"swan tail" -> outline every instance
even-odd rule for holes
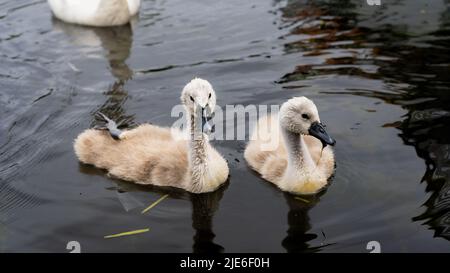
[[[111,157],[107,155],[111,152],[109,152],[109,148],[114,146],[116,140],[112,139],[110,135],[107,131],[92,129],[87,129],[76,138],[74,142],[74,147],[75,153],[77,157],[82,163],[95,165],[100,168],[109,169],[115,164],[111,161]]]

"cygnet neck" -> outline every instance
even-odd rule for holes
[[[285,141],[287,151],[288,155],[288,164],[287,171],[293,174],[309,172],[315,169],[316,165],[313,160],[306,144],[302,135],[288,130],[285,128],[281,127],[282,134]]]
[[[194,115],[193,113],[190,113],[188,121],[189,131],[190,129],[189,144],[189,168],[191,172],[191,180],[193,191],[200,191],[204,187],[208,164],[207,159],[207,143],[208,141],[204,133],[202,132],[201,125],[197,123],[198,119]]]

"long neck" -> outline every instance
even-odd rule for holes
[[[282,134],[285,141],[288,154],[288,164],[287,171],[289,175],[297,175],[301,173],[306,173],[312,171],[316,166],[312,158],[304,140],[301,134],[294,133],[283,128],[281,128]]]
[[[196,120],[191,113],[188,123],[189,128],[190,132],[189,147],[189,169],[191,173],[191,177],[192,189],[193,192],[199,191],[203,188],[205,184],[205,180],[207,172],[207,139],[201,131],[200,124],[197,124]]]

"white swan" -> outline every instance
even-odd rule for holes
[[[47,0],[55,17],[63,21],[70,23],[91,26],[112,26],[123,25],[129,22],[132,17],[138,13],[140,6],[140,0]]]
[[[245,159],[252,168],[261,174],[263,178],[275,184],[282,190],[298,194],[313,194],[318,192],[327,184],[327,180],[334,173],[334,155],[330,145],[334,145],[335,141],[328,135],[320,121],[319,115],[315,104],[305,97],[297,97],[289,100],[281,106],[279,114],[266,116],[259,119],[244,154]]]
[[[184,137],[179,137],[185,133],[180,131],[172,132],[171,129],[145,124],[131,130],[122,132],[116,128],[115,124],[107,118],[109,132],[93,129],[86,130],[77,137],[74,144],[75,153],[81,162],[94,165],[99,168],[105,169],[113,176],[140,184],[150,184],[160,186],[169,186],[181,188],[194,193],[212,192],[227,180],[229,172],[227,161],[208,143],[208,136],[205,132],[208,127],[208,118],[212,115],[216,102],[216,95],[211,85],[207,81],[200,79],[194,79],[183,88],[181,99],[188,114],[188,140]]]

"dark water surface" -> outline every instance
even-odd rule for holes
[[[367,252],[366,243],[376,239],[384,252],[450,252],[450,40],[450,2],[446,0],[424,1],[382,1],[382,7],[370,7],[363,1],[274,1],[249,0],[209,1],[156,0],[143,2],[139,20],[131,27],[96,29],[68,25],[53,19],[45,1],[2,1],[0,7],[0,252],[66,252],[67,241],[79,241],[83,252],[205,252]],[[217,141],[213,143],[229,162],[231,174],[228,185],[211,194],[194,195],[162,189],[139,187],[107,177],[104,172],[78,163],[71,145],[77,134],[95,123],[94,112],[101,110],[129,125],[145,122],[169,126],[176,120],[170,116],[170,109],[179,102],[180,89],[195,75],[208,79],[216,89],[219,104],[279,104],[293,96],[305,95],[314,100],[329,131],[337,140],[336,153],[337,169],[331,185],[324,194],[302,201],[281,192],[249,170],[243,158],[245,141]],[[147,227],[151,230],[145,234],[105,240],[102,236]],[[171,195],[144,216],[141,210],[167,192]]]

